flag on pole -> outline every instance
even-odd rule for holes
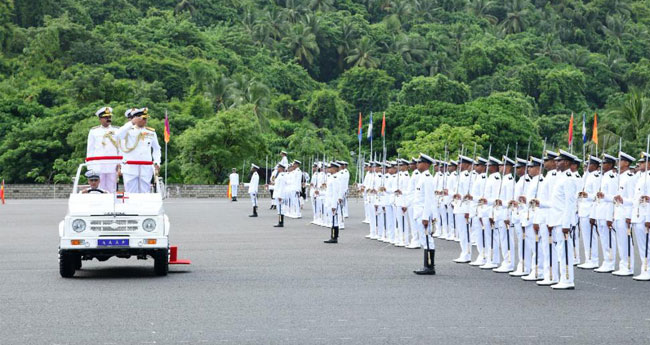
[[[386,125],[385,112],[383,112],[382,124],[381,135],[383,138],[385,135],[385,129]]]
[[[570,148],[572,146],[573,138],[573,132],[574,120],[574,116],[573,112],[572,112],[569,125],[568,134],[568,144]]]
[[[370,116],[368,131],[367,137],[371,142],[372,140],[372,134],[373,124],[373,120],[372,116],[373,114],[371,111]]]
[[[597,146],[598,144],[598,137],[597,118],[597,113],[595,113],[594,117],[593,130],[592,136],[592,140]]]
[[[228,199],[232,199],[232,194],[231,185],[230,181],[228,182],[227,197]]]
[[[587,113],[583,112],[582,117],[582,137],[583,143],[584,145],[587,141],[586,122],[586,114]]]
[[[165,123],[164,134],[164,142],[167,143],[170,141],[170,129],[168,117],[167,112],[165,112],[165,118],[164,125]]]
[[[3,179],[0,185],[0,198],[3,205],[5,204],[5,184],[4,179]]]
[[[363,113],[359,112],[358,130],[358,140],[361,141],[362,137],[362,114]]]

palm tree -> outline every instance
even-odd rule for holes
[[[624,18],[619,15],[612,16],[606,16],[606,25],[602,25],[601,29],[606,36],[614,40],[619,47],[622,46],[622,41],[626,36],[626,30],[628,19]]]
[[[453,47],[453,51],[456,56],[460,56],[463,48],[463,44],[466,38],[466,28],[463,24],[457,23],[452,25],[448,33],[447,32],[448,37],[452,42]]]
[[[545,37],[542,49],[534,55],[538,56],[544,56],[550,58],[554,62],[558,62],[562,57],[565,51],[561,46],[561,41],[553,34],[547,34]]]
[[[358,34],[353,24],[348,20],[347,20],[342,23],[341,28],[341,38],[337,46],[338,62],[338,66],[341,71],[344,67],[344,58],[349,55],[350,51],[352,50],[352,46]]]
[[[571,64],[583,70],[588,65],[591,60],[590,52],[583,48],[577,48],[573,49],[566,50],[563,54],[563,61],[567,63]]]
[[[496,1],[488,0],[470,0],[467,6],[467,10],[471,13],[480,18],[484,18],[494,25],[499,21],[495,16],[489,14],[488,12],[494,5]]]
[[[301,16],[304,11],[304,9],[298,2],[297,4],[295,0],[287,0],[284,12],[285,17],[293,24],[297,23],[299,20]]]
[[[356,67],[376,68],[379,64],[379,59],[374,55],[378,54],[378,49],[375,42],[371,41],[369,37],[365,36],[357,43],[355,48],[351,50],[350,54],[345,59],[347,63]]]
[[[307,68],[313,63],[314,57],[320,53],[319,47],[316,41],[316,36],[312,33],[310,27],[305,27],[302,23],[298,23],[293,26],[288,34],[283,39],[285,46],[291,51],[293,55],[303,67]]]
[[[647,132],[647,128],[650,121],[650,99],[639,90],[634,89],[626,95],[625,100],[620,106],[611,110],[608,114],[616,121],[619,126],[615,131],[623,136],[625,141],[638,143],[644,141],[643,134]]]
[[[441,8],[437,6],[436,0],[415,0],[413,4],[414,15],[413,17],[419,22],[423,21],[425,22],[429,22],[433,21],[434,16],[432,15],[436,12],[441,10]]]
[[[175,7],[173,12],[177,15],[185,11],[189,12],[191,17],[193,17],[195,13],[196,9],[192,1],[193,0],[181,0]]]
[[[528,0],[510,0],[506,4],[506,8],[507,14],[506,18],[501,22],[502,29],[506,34],[517,33],[525,30],[527,23],[527,17],[530,12],[531,5]]]
[[[334,7],[334,0],[311,0],[309,4],[309,8],[313,11],[318,11],[325,12],[330,11],[335,8]]]

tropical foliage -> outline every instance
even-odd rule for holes
[[[576,142],[580,145],[582,113],[589,128],[596,112],[599,116],[600,150],[614,150],[621,135],[625,149],[634,153],[643,147],[650,129],[650,3],[646,0],[503,0],[111,0],[0,0],[0,176],[9,182],[66,182],[75,166],[84,159],[87,130],[98,123],[92,114],[106,104],[115,108],[115,125],[121,125],[126,108],[148,106],[161,141],[165,109],[170,115],[169,172],[170,182],[221,183],[229,169],[249,162],[274,164],[281,149],[288,149],[291,157],[307,162],[313,158],[336,157],[354,162],[357,156],[358,113],[363,113],[364,131],[362,150],[367,160],[370,144],[366,137],[370,111],[374,119],[374,148],[380,146],[381,113],[386,112],[388,156],[408,156],[424,151],[440,158],[474,148],[502,153],[510,146],[525,147],[530,138],[534,153],[540,153],[544,137],[550,147],[566,147],[569,115],[576,114]]]

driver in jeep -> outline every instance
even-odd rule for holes
[[[91,170],[90,170],[86,172],[85,176],[87,177],[88,181],[89,187],[79,192],[83,194],[96,193],[105,193],[107,192],[99,188],[100,182],[100,178],[99,173],[97,173]]]

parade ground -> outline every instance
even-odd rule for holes
[[[251,208],[248,198],[234,203],[221,199],[170,199],[164,204],[172,226],[169,240],[179,247],[179,257],[192,260],[191,266],[172,266],[167,277],[154,276],[152,260],[143,261],[112,258],[106,262],[86,261],[72,280],[60,278],[57,261],[58,223],[65,215],[68,200],[9,200],[0,210],[0,344],[412,344],[605,344],[650,343],[650,283],[576,269],[576,291],[557,291],[515,278],[452,262],[459,252],[458,243],[436,240],[436,276],[416,276],[411,271],[422,266],[422,251],[406,249],[367,239],[368,226],[361,223],[362,203],[351,199],[350,217],[336,245],[322,243],[329,237],[329,229],[310,225],[311,211],[306,207],[302,219],[286,219],[284,229],[273,228],[278,218],[269,208],[269,199],[260,200],[260,218],[248,218]]]

